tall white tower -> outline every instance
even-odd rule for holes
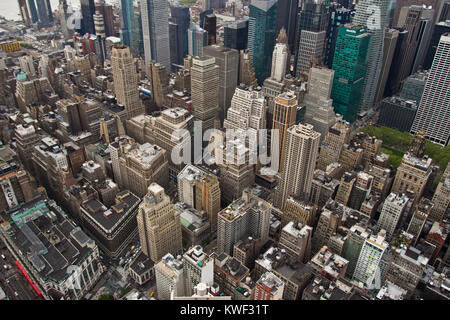
[[[390,0],[360,0],[356,5],[356,12],[353,21],[354,24],[367,26],[368,32],[372,35],[367,54],[368,58],[367,72],[364,81],[364,89],[359,108],[360,113],[368,110],[372,108],[375,100],[375,96],[382,66],[383,54],[384,29],[388,26],[388,12]]]
[[[288,50],[286,44],[282,43],[277,43],[275,46],[273,53],[272,60],[271,78],[276,81],[281,82],[283,79],[285,75],[286,68],[288,56]]]
[[[449,143],[450,133],[450,50],[450,32],[441,36],[429,75],[427,79],[422,97],[410,132],[415,135],[420,129],[424,131],[427,139],[439,144],[445,146]]]

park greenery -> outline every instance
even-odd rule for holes
[[[400,165],[404,153],[408,151],[408,148],[413,138],[411,134],[387,127],[383,126],[378,127],[372,126],[367,126],[360,130],[383,141],[381,152],[386,153],[390,155],[389,164],[396,168]],[[425,150],[425,154],[431,157],[434,163],[439,165],[441,173],[445,170],[447,164],[450,160],[450,146],[443,147],[427,140]]]
[[[196,0],[180,0],[178,1],[180,5],[187,6],[192,6],[198,1]]]

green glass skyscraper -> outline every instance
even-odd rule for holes
[[[333,63],[333,69],[335,72],[331,96],[335,112],[342,114],[344,119],[352,123],[355,121],[363,91],[364,78],[367,71],[367,54],[371,35],[367,32],[367,27],[358,25],[347,24],[339,27]]]
[[[275,43],[276,33],[277,5],[277,0],[252,0],[249,6],[249,20],[248,43],[248,47],[253,60],[253,66],[255,70],[255,74],[259,84],[262,85],[265,79],[270,76],[271,68],[271,59]]]

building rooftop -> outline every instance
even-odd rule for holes
[[[267,287],[273,295],[276,295],[278,291],[284,288],[284,283],[276,276],[271,272],[265,272],[260,278],[257,282],[259,285]]]
[[[154,262],[142,252],[140,252],[137,256],[131,263],[129,267],[133,272],[139,275],[142,275],[148,272],[148,270],[152,269],[154,266]]]
[[[8,234],[11,241],[24,255],[24,259],[28,259],[31,264],[38,274],[44,279],[51,278],[58,282],[63,281],[69,276],[68,267],[72,265],[79,265],[95,247],[95,242],[84,233],[80,228],[75,226],[71,221],[67,219],[66,214],[56,204],[53,200],[48,200],[39,195],[39,197],[27,203],[14,212],[11,212],[12,221],[9,221],[10,230]]]
[[[120,222],[124,220],[140,203],[140,199],[128,190],[125,190],[118,193],[115,198],[115,204],[108,208],[99,201],[95,199],[93,199],[83,202],[81,206],[82,210],[103,229],[107,232],[112,232],[115,228],[119,226]]]

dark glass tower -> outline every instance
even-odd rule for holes
[[[338,31],[339,26],[350,22],[351,15],[350,17],[351,10],[338,6],[330,6],[330,20],[328,25],[326,43],[324,62],[324,65],[328,66],[328,68],[332,68],[333,59]]]
[[[121,41],[124,45],[129,46],[131,46],[132,34],[132,22],[134,15],[134,8],[133,1],[127,0],[121,0],[120,3],[120,14],[121,26],[120,35]]]
[[[38,13],[39,20],[38,25],[39,23],[39,27],[43,28],[52,26],[54,21],[51,7],[50,0],[36,0],[37,13]]]
[[[187,56],[188,52],[188,31],[190,23],[190,16],[189,7],[183,6],[171,6],[170,9],[171,13],[171,17],[169,19],[170,48],[171,64],[174,69],[174,65],[179,66],[183,66],[183,59]]]
[[[334,77],[331,95],[335,112],[343,115],[344,120],[351,122],[355,121],[360,101],[362,96],[364,80],[367,70],[367,55],[371,35],[368,32],[366,27],[357,25],[348,24],[339,27],[333,62]]]
[[[253,65],[255,70],[255,74],[259,84],[262,85],[265,79],[270,76],[272,55],[275,43],[276,33],[276,26],[277,4],[277,0],[253,0],[249,6],[249,22],[248,45],[249,50],[253,59]]]
[[[248,20],[243,20],[232,22],[224,26],[224,46],[226,47],[235,49],[239,51],[247,49],[248,39]]]
[[[211,45],[216,44],[216,30],[217,20],[215,15],[213,14],[209,14],[205,16],[205,17],[203,29],[207,31],[208,33],[208,45]]]
[[[83,19],[83,33],[95,34],[95,30],[93,16],[95,13],[95,7],[94,0],[80,0],[82,17]]]
[[[293,55],[295,51],[295,39],[297,22],[299,6],[299,0],[278,0],[277,17],[276,34],[279,34],[280,30],[284,27],[286,31],[288,37],[288,41],[289,49]]]

